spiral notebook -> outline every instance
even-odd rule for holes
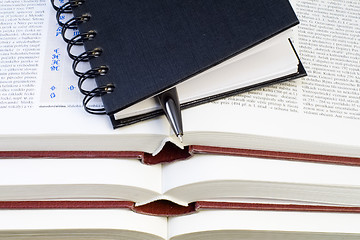
[[[140,0],[126,1],[110,0],[106,1],[70,1],[58,9],[58,21],[63,27],[64,38],[68,43],[69,56],[74,59],[74,72],[79,78],[79,87],[84,95],[84,107],[89,112],[99,114],[108,114],[111,118],[114,127],[123,126],[160,115],[163,111],[153,97],[170,88],[177,87],[182,108],[186,108],[270,84],[303,76],[305,72],[295,51],[288,39],[287,30],[298,24],[298,20],[288,0],[281,0],[274,2],[263,0],[256,1],[248,0],[231,0],[224,2],[213,0],[172,0],[164,1],[160,0],[148,1]],[[70,39],[65,37],[67,29],[79,28],[80,34]],[[94,97],[101,97],[104,107],[92,108],[91,103]],[[78,65],[89,60],[92,69],[82,72],[78,70]],[[95,79],[97,86],[94,90],[84,90],[84,83]],[[83,44],[86,51],[78,56],[72,53],[75,46]],[[60,22],[60,16],[64,13],[72,13],[75,17],[64,23]]]

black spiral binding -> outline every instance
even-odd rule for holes
[[[85,33],[80,34],[70,39],[65,37],[67,29],[77,29],[77,25],[91,21],[91,15],[85,14],[79,17],[74,17],[65,22],[61,22],[60,17],[63,14],[72,14],[72,8],[81,6],[86,0],[70,0],[61,6],[59,7],[55,5],[54,0],[50,0],[53,7],[57,11],[56,16],[57,23],[62,27],[62,36],[67,45],[67,51],[69,56],[73,61],[72,68],[75,75],[79,77],[78,82],[78,87],[81,93],[85,95],[83,102],[84,109],[89,113],[102,115],[107,113],[104,108],[93,108],[89,107],[90,101],[95,97],[100,97],[106,94],[113,92],[115,85],[110,83],[104,86],[101,86],[91,90],[87,90],[83,88],[83,85],[86,80],[106,75],[109,70],[108,66],[103,66],[95,67],[85,72],[81,72],[77,70],[78,63],[87,62],[94,58],[100,57],[103,52],[103,49],[99,48],[84,52],[78,55],[74,55],[71,51],[73,47],[83,45],[85,41],[93,40],[97,34],[95,30],[91,30]]]

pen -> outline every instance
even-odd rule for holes
[[[166,91],[162,93],[157,96],[159,102],[173,130],[176,135],[180,140],[182,143],[183,130],[181,114],[180,105],[176,88],[172,88],[172,89]]]

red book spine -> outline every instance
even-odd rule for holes
[[[353,213],[360,213],[360,207],[325,206],[321,205],[307,205],[285,204],[274,204],[252,203],[224,202],[218,202],[200,201],[191,203],[187,206],[182,206],[166,200],[160,200],[140,206],[135,206],[135,203],[130,201],[0,201],[0,209],[12,210],[21,209],[103,209],[119,209],[126,208],[135,212],[142,214],[157,216],[176,216],[195,213],[204,209],[228,209],[237,210],[260,211],[286,211],[309,212],[330,212]]]

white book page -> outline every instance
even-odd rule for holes
[[[246,137],[241,143],[233,146],[247,148],[260,147],[256,142],[267,143],[263,147],[274,150],[286,150],[299,152],[307,149],[310,145],[314,146],[311,152],[326,154],[337,154],[355,156],[359,156],[360,152],[353,149],[360,147],[359,134],[360,113],[359,90],[360,77],[358,69],[360,59],[359,50],[359,23],[358,12],[360,1],[312,1],[302,0],[294,4],[300,23],[298,30],[298,38],[294,38],[295,43],[299,46],[297,50],[308,74],[305,78],[276,85],[183,111],[184,127],[186,133],[184,137],[186,144],[198,144],[205,139],[197,141],[186,137],[193,132],[225,132],[231,137],[231,133],[243,133]],[[280,148],[275,139],[282,139]],[[297,141],[296,144],[285,144],[292,141]],[[261,142],[261,136],[265,137],[266,141]],[[323,143],[328,145],[322,148]],[[254,137],[256,141],[252,141]]]
[[[165,240],[167,233],[167,218],[161,217],[151,216],[135,213],[128,209],[83,209],[71,210],[67,209],[47,210],[0,210],[0,235],[4,232],[10,232],[12,237],[17,236],[17,232],[20,237],[25,234],[39,236],[56,234],[61,237],[62,233],[71,237],[80,236],[84,237],[98,234],[97,237],[114,234],[119,234],[119,230],[123,230],[146,233],[154,235]]]
[[[161,192],[161,165],[152,166],[146,165],[137,160],[131,159],[8,159],[0,160],[0,198],[3,200],[21,200],[68,199],[116,199],[132,201],[144,201],[159,195]]]
[[[256,46],[237,56],[227,62],[218,65],[211,69],[196,76],[190,80],[182,83],[177,87],[179,95],[186,101],[191,101],[205,97],[218,94],[240,88],[275,79],[284,76],[296,73],[298,70],[298,60],[290,44],[288,38],[291,36],[289,31],[281,35],[276,36],[264,43]],[[275,53],[278,58],[274,58]]]
[[[257,158],[216,155],[199,154],[186,161],[175,162],[163,165],[163,191],[170,196],[181,198],[188,202],[199,200],[222,200],[235,201],[242,198],[251,198],[266,199],[299,201],[308,202],[319,202],[329,204],[360,204],[360,178],[358,177],[360,173],[360,168],[349,166],[314,163],[264,159]]]
[[[23,135],[56,135],[60,136],[67,135],[99,135],[112,136],[132,134],[163,135],[168,135],[169,127],[164,117],[120,129],[114,131],[108,116],[95,116],[85,112],[82,106],[83,95],[79,91],[77,84],[78,79],[74,74],[71,66],[72,62],[66,51],[66,45],[61,36],[61,27],[57,24],[55,16],[56,12],[51,6],[50,1],[35,0],[30,3],[19,0],[2,3],[0,7],[0,21],[2,25],[2,37],[0,43],[0,95],[1,123],[0,130],[1,134],[10,136]],[[95,100],[94,107],[101,107],[101,100]],[[121,149],[121,145],[113,148],[113,150],[132,150],[130,149]],[[87,70],[91,66],[85,65],[79,70]],[[83,51],[83,47],[79,47],[74,53]],[[91,89],[95,85],[91,85],[86,88]],[[8,146],[6,150],[10,150],[12,146]],[[78,33],[69,31],[73,35]],[[1,149],[5,143],[0,145]]]
[[[340,234],[360,234],[358,223],[360,220],[360,215],[348,213],[331,213],[297,212],[265,211],[222,210],[200,210],[200,212],[191,215],[169,218],[169,239],[179,236],[198,232],[213,231],[219,231],[223,230],[232,231],[233,234],[225,235],[232,239],[238,239],[242,236],[242,232],[255,231],[259,232],[264,231],[267,233],[264,237],[271,235],[271,232],[289,232],[292,240],[295,234],[304,233],[323,234],[327,233]],[[217,234],[216,232],[212,234]]]

